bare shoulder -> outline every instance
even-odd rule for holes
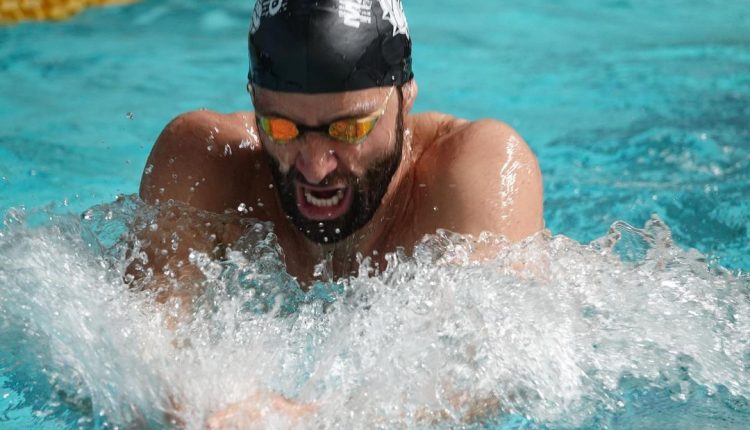
[[[427,112],[409,116],[409,129],[412,133],[413,148],[418,155],[431,151],[435,144],[439,144],[445,136],[450,135],[462,129],[471,124],[470,122],[447,114],[435,112]]]
[[[165,127],[155,144],[154,150],[162,150],[170,151],[181,150],[206,152],[206,156],[221,157],[228,155],[227,144],[230,148],[241,145],[244,140],[248,143],[259,142],[254,125],[254,114],[250,112],[242,112],[226,114],[205,110],[200,110],[183,113],[177,116]],[[218,149],[225,149],[225,151],[215,151]]]
[[[543,228],[543,196],[542,177],[536,156],[520,135],[512,128],[503,122],[489,119],[471,122],[447,116],[436,117],[440,119],[432,141],[424,144],[425,150],[417,165],[418,178],[430,188],[429,204],[444,208],[438,219],[446,228],[463,233],[477,234],[486,231],[502,234],[512,240],[520,240]]]
[[[453,158],[458,157],[470,159],[474,158],[478,159],[496,156],[502,157],[507,156],[509,150],[516,151],[515,156],[520,157],[533,158],[534,163],[536,159],[534,154],[520,135],[511,127],[502,121],[491,119],[484,119],[476,121],[470,121],[446,115],[433,114],[432,120],[435,125],[435,137],[430,147],[431,152],[436,156]]]
[[[253,114],[248,112],[225,114],[208,111],[194,111],[179,115],[166,126],[155,143],[150,155],[141,181],[140,194],[143,200],[149,202],[165,201],[170,199],[187,203],[201,209],[220,213],[246,198],[253,182],[264,175],[260,142],[254,124]]]

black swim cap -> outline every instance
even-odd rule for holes
[[[253,84],[267,89],[284,92],[317,93],[340,92],[387,86],[401,85],[412,79],[411,44],[408,27],[400,0],[256,0],[249,37],[251,67],[248,77]]]

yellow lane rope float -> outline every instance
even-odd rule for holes
[[[12,23],[27,20],[64,20],[74,15],[84,9],[91,6],[132,3],[137,0],[0,0],[0,23]]]

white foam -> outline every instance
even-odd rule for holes
[[[274,239],[261,224],[251,229],[240,252],[231,252],[227,261],[217,262],[195,254],[191,260],[209,275],[208,290],[196,303],[194,319],[173,332],[165,328],[170,310],[155,304],[148,293],[127,289],[121,279],[127,259],[118,235],[134,233],[133,223],[147,229],[149,208],[140,208],[141,219],[135,223],[133,200],[93,209],[83,221],[76,217],[56,218],[43,227],[32,227],[12,213],[0,238],[0,324],[24,335],[6,340],[19,360],[28,360],[70,399],[91,399],[93,417],[103,414],[113,423],[165,422],[165,413],[178,403],[181,410],[172,413],[190,428],[200,428],[211,414],[260,390],[279,393],[319,409],[304,422],[308,428],[404,428],[430,424],[435,416],[448,428],[478,416],[477,405],[488,404],[489,414],[518,414],[538,422],[557,425],[580,425],[600,410],[616,410],[628,405],[621,381],[636,380],[641,387],[672,389],[674,399],[685,398],[695,383],[712,393],[720,387],[733,395],[750,397],[749,351],[750,283],[747,278],[709,267],[700,253],[680,249],[671,242],[668,229],[655,219],[641,230],[617,222],[610,235],[586,246],[561,236],[539,235],[523,243],[506,247],[490,260],[476,264],[467,256],[499,239],[488,236],[474,239],[442,232],[422,242],[413,257],[391,254],[387,271],[373,276],[365,265],[358,276],[336,285],[318,285],[311,294],[302,294],[282,269]]]

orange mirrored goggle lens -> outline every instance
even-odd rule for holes
[[[296,124],[291,121],[281,118],[268,118],[262,117],[258,119],[261,127],[265,133],[275,141],[285,142],[296,138],[299,134]]]
[[[370,134],[378,120],[380,116],[371,116],[371,117],[356,119],[342,120],[331,123],[329,127],[328,134],[335,139],[351,143],[358,143],[368,135]]]

